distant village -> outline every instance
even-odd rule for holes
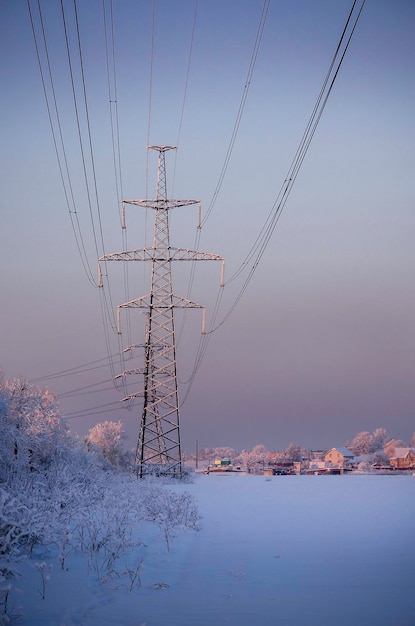
[[[390,438],[385,429],[379,428],[371,433],[366,431],[359,433],[348,445],[322,450],[306,450],[293,443],[282,451],[270,451],[263,445],[255,445],[252,450],[236,451],[231,447],[205,448],[190,455],[185,455],[185,463],[194,467],[196,471],[208,473],[219,473],[232,472],[269,475],[292,475],[307,474],[311,475],[355,473],[399,473],[415,471],[415,432],[411,439],[410,445],[406,445],[400,440]]]

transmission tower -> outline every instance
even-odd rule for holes
[[[144,346],[143,393],[129,395],[125,400],[143,397],[143,405],[136,454],[136,470],[139,477],[155,472],[182,477],[182,467],[179,413],[179,403],[174,316],[174,310],[178,308],[199,308],[204,310],[204,306],[173,294],[171,261],[222,261],[221,287],[224,279],[224,259],[220,255],[179,248],[170,246],[169,223],[169,211],[175,208],[199,204],[199,229],[200,227],[200,201],[196,200],[168,199],[166,178],[165,153],[175,146],[150,146],[149,148],[158,152],[158,173],[156,199],[123,200],[122,224],[125,229],[125,205],[134,205],[154,210],[154,235],[152,247],[132,250],[104,255],[99,260],[100,285],[102,285],[101,262],[112,261],[151,261],[151,278],[150,293],[117,306],[118,332],[121,333],[121,309],[144,309],[147,315],[147,326]],[[201,332],[204,333],[204,315]]]

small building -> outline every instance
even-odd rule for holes
[[[395,448],[402,447],[402,442],[396,439],[392,439],[384,446],[383,450],[386,455],[390,458],[394,456],[395,450]]]
[[[353,462],[354,455],[351,451],[344,447],[339,447],[337,448],[333,448],[326,453],[324,459],[326,466],[333,467],[344,467]]]
[[[394,449],[394,453],[390,460],[391,464],[394,469],[415,469],[415,448],[410,448],[398,447]]]
[[[232,463],[230,459],[224,459],[226,460],[220,459],[215,459],[214,461],[214,465],[217,466],[230,466]]]
[[[300,475],[301,474],[302,466],[302,462],[300,461],[295,461],[294,463],[293,461],[293,466],[294,472],[296,475]]]
[[[318,472],[326,469],[326,463],[322,460],[314,460],[314,459],[310,461],[308,470],[309,469],[311,473],[318,473]]]

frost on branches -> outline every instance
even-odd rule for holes
[[[6,381],[0,383],[0,414],[1,418],[0,427],[2,465],[0,472],[9,471],[11,462],[15,470],[19,467],[23,470],[40,471],[47,469],[55,458],[62,450],[70,445],[70,438],[67,426],[61,415],[55,396],[46,390],[41,389],[22,380],[15,380],[11,382]]]
[[[126,438],[121,422],[104,421],[95,425],[89,432],[85,440],[86,445],[88,450],[94,450],[101,454],[106,461],[116,468],[126,468],[132,462],[132,458],[130,454],[124,450],[122,443]]]
[[[369,454],[382,450],[390,438],[387,432],[384,428],[377,428],[371,434],[367,431],[363,431],[357,434],[348,446],[351,451],[356,455]]]
[[[60,412],[55,395],[21,380],[9,382],[0,380],[0,625],[9,623],[21,613],[16,604],[16,582],[29,565],[36,574],[37,589],[42,600],[47,600],[49,579],[56,570],[68,570],[68,556],[76,554],[85,561],[85,570],[93,574],[103,584],[116,578],[119,585],[131,590],[141,585],[141,570],[148,548],[140,539],[140,524],[152,522],[166,550],[170,549],[172,540],[179,528],[197,530],[200,516],[189,494],[176,495],[164,487],[151,481],[139,481],[136,477],[115,470],[123,465],[124,455],[121,446],[123,438],[121,424],[106,422],[90,430],[86,445],[71,434]],[[124,566],[128,556],[130,566]]]

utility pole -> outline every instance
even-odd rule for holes
[[[152,146],[148,148],[158,152],[158,173],[156,199],[123,200],[122,224],[125,229],[125,205],[134,205],[154,210],[154,235],[152,247],[104,255],[99,260],[99,282],[102,287],[101,262],[114,261],[151,261],[151,282],[149,294],[117,306],[118,333],[121,333],[121,309],[146,309],[148,319],[144,351],[144,376],[143,393],[133,394],[123,400],[144,397],[136,454],[136,471],[139,477],[152,473],[182,477],[182,469],[176,348],[174,321],[174,310],[178,308],[200,308],[204,310],[204,306],[173,294],[171,261],[222,261],[221,287],[224,285],[224,259],[220,255],[172,247],[170,243],[169,224],[169,211],[175,208],[199,204],[199,229],[200,225],[200,200],[167,199],[165,153],[175,146]],[[201,328],[204,334],[204,314]]]

